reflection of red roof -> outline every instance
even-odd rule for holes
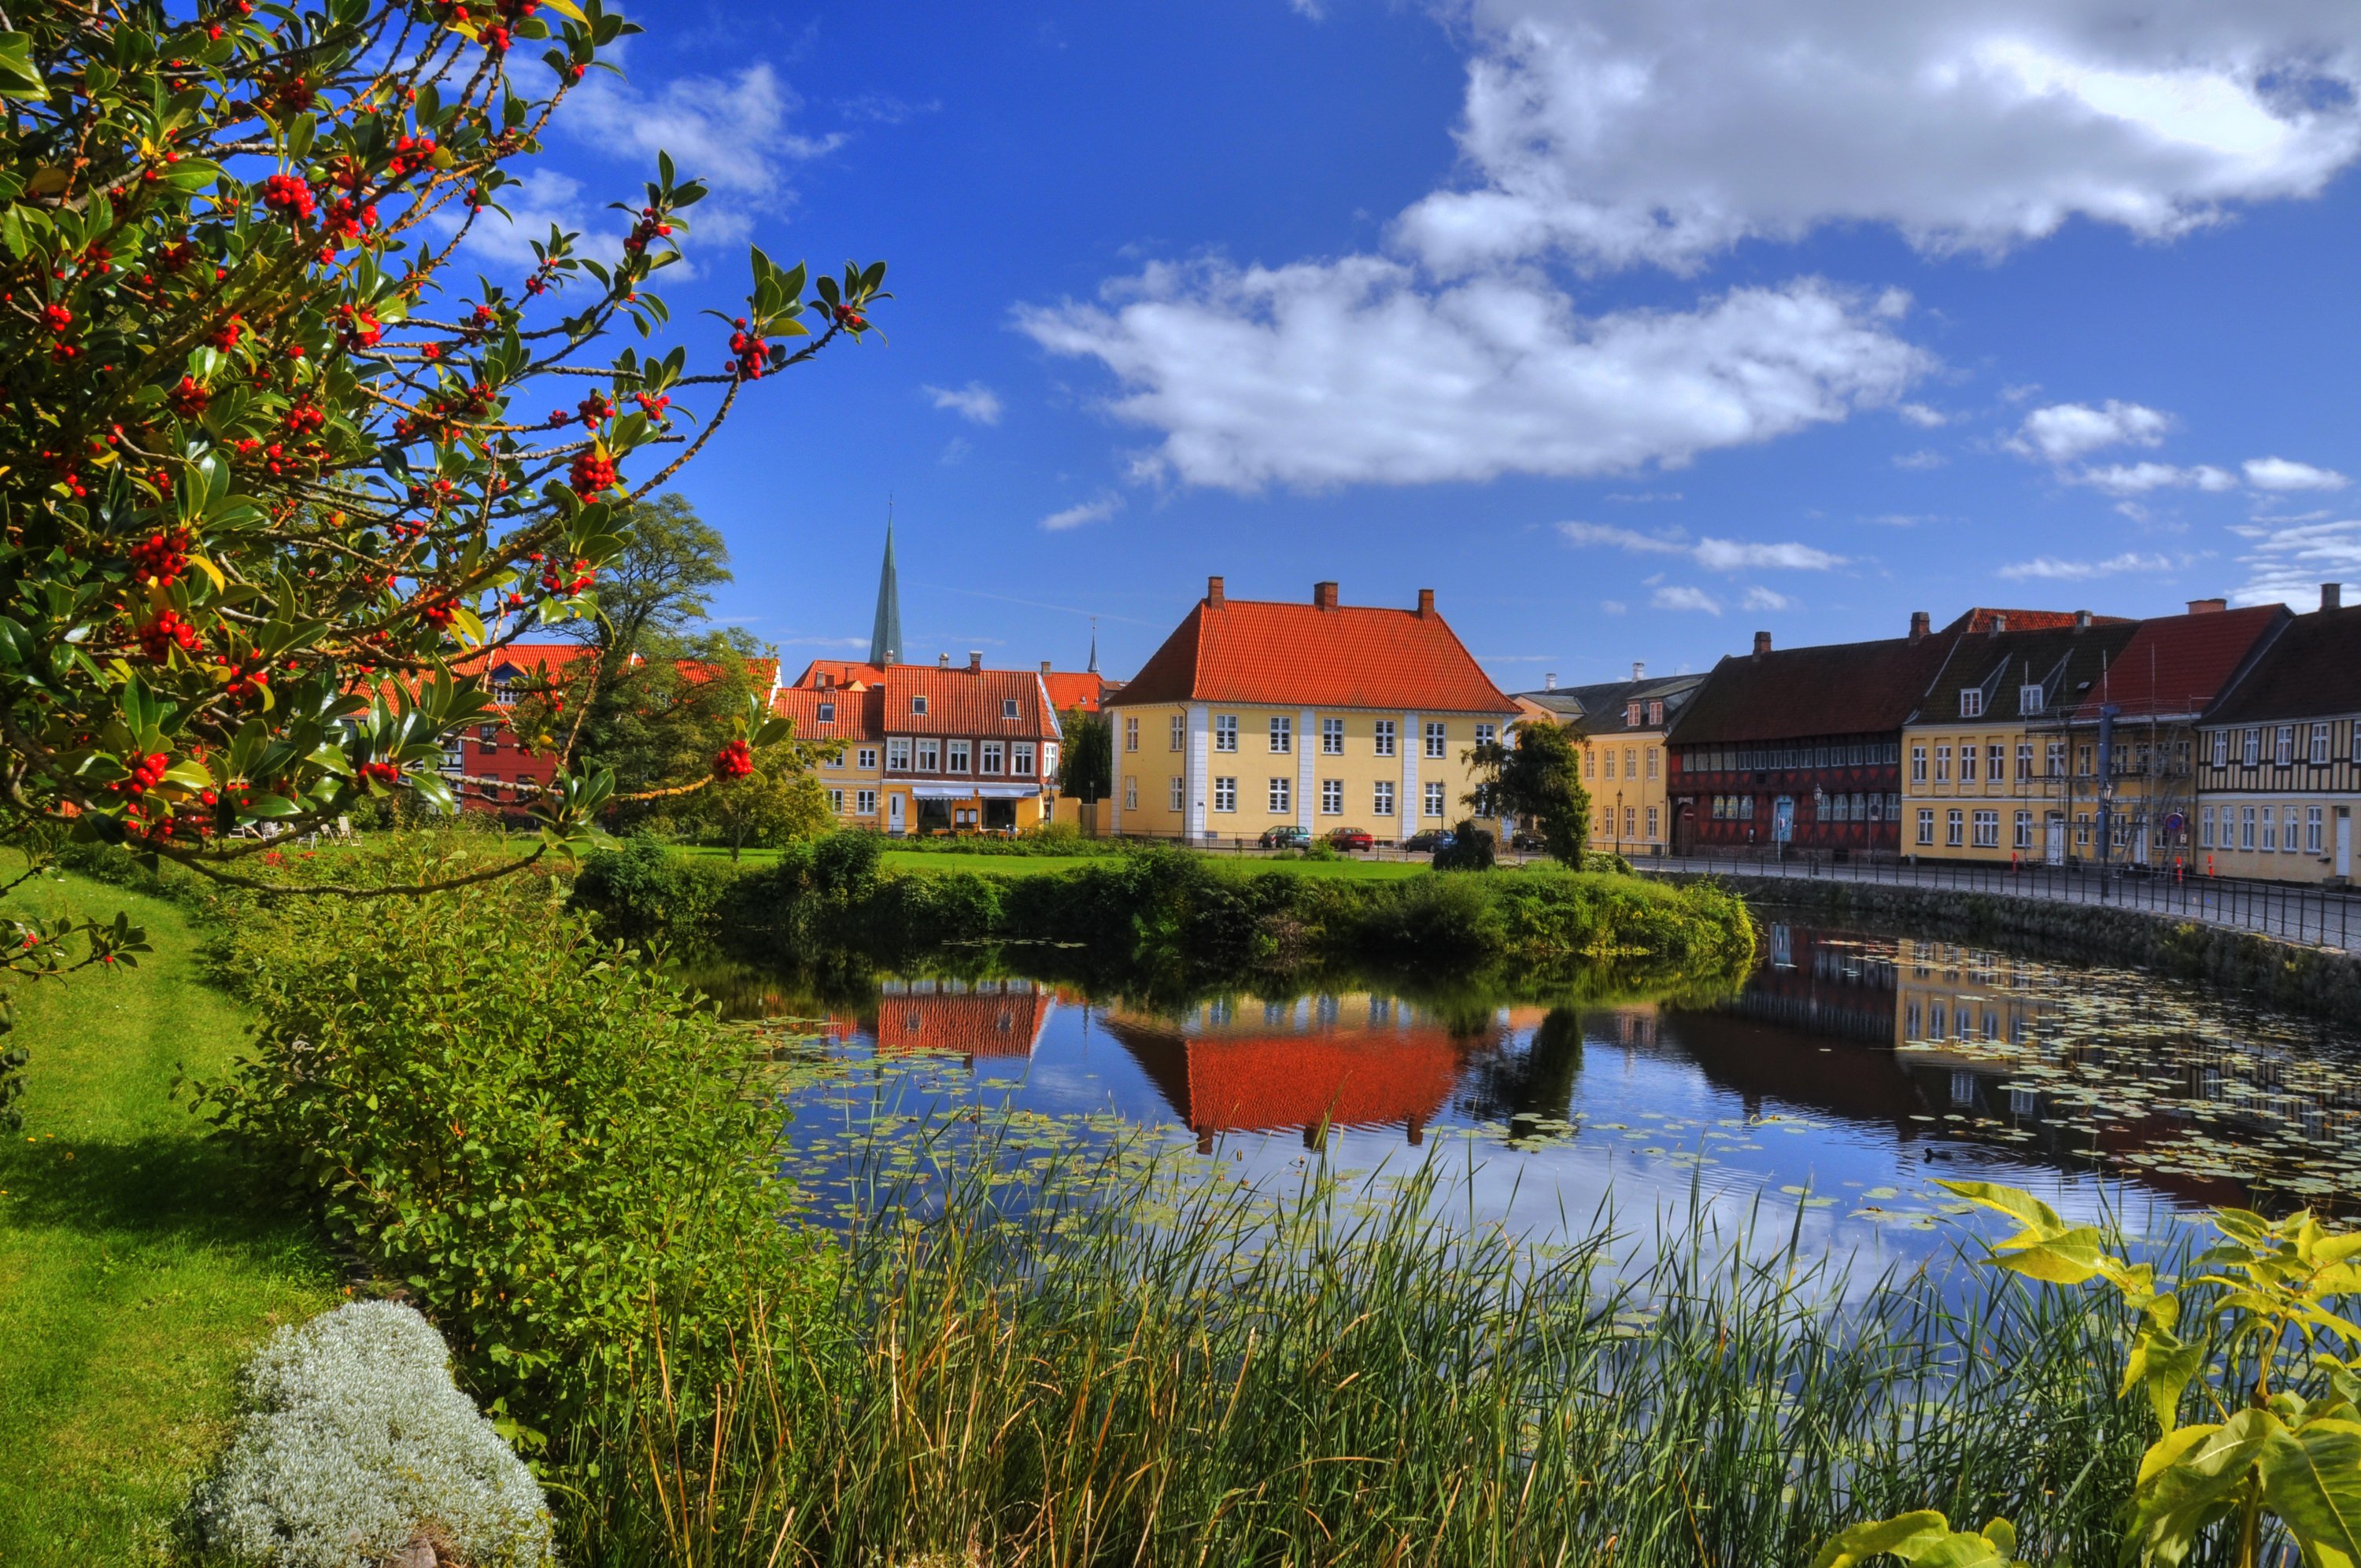
[[[1055,1003],[1050,994],[1027,981],[983,982],[964,992],[891,992],[880,996],[873,1036],[882,1050],[939,1050],[969,1057],[1023,1057],[1030,1054]]]
[[[2094,683],[2073,717],[2079,721],[2095,721],[2102,703],[2114,703],[2125,718],[2195,714],[2206,707],[2245,665],[2268,633],[2291,617],[2284,607],[2277,604],[2146,620],[2101,678]]]
[[[1209,598],[1199,602],[1132,681],[1106,699],[1109,706],[1189,701],[1261,703],[1403,711],[1516,713],[1517,708],[1485,674],[1438,612],[1417,609]]]
[[[775,715],[794,720],[796,740],[807,741],[847,740],[875,740],[881,739],[884,693],[878,689],[854,690],[790,687],[774,693],[771,708]]]
[[[1198,1133],[1301,1128],[1324,1122],[1340,1124],[1425,1124],[1444,1106],[1474,1043],[1433,1025],[1275,1035],[1196,1036],[1135,1021],[1107,1019],[1106,1027],[1137,1059],[1184,1123]]]

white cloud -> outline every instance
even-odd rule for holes
[[[1896,411],[1906,422],[1920,428],[1938,428],[1949,423],[1949,416],[1923,403],[1906,402],[1897,405]]]
[[[1946,455],[1930,449],[1923,449],[1910,453],[1895,455],[1892,460],[1895,467],[1907,471],[1929,471],[1946,466],[1949,460]]]
[[[669,152],[682,179],[701,181],[714,191],[743,195],[769,195],[780,190],[788,166],[826,156],[847,140],[841,132],[816,137],[789,129],[788,120],[802,108],[802,101],[765,63],[756,62],[726,80],[697,76],[675,77],[649,93],[609,73],[595,74],[575,92],[557,121],[577,137],[605,152],[653,161],[659,151]],[[687,214],[694,224],[703,208],[692,207]]]
[[[1816,281],[1735,290],[1689,313],[1629,311],[1585,319],[1563,292],[1532,275],[1481,277],[1430,291],[1404,265],[1367,256],[1275,269],[1159,265],[1108,289],[1106,304],[1020,309],[1016,324],[1053,354],[1099,358],[1122,384],[1114,414],[1164,434],[1136,471],[1247,492],[1277,483],[1311,490],[1343,484],[1482,480],[1510,472],[1565,477],[1684,464],[1702,451],[1769,440],[1892,399],[1929,362],[1891,329],[1905,304],[1898,295],[1866,301]]]
[[[1628,612],[1628,605],[1622,601],[1609,599],[1600,601],[1600,609],[1603,613],[1613,615],[1622,615]]]
[[[945,444],[938,461],[944,466],[955,466],[961,463],[972,454],[972,444],[963,437],[954,437]]]
[[[975,423],[987,426],[997,425],[1004,412],[1004,404],[999,396],[981,381],[971,380],[964,388],[949,389],[931,385],[922,386],[921,390],[930,398],[934,408],[954,411]]]
[[[1795,609],[1798,601],[1773,590],[1757,586],[1749,588],[1743,599],[1743,608],[1769,611],[1783,611]]]
[[[1058,532],[1105,521],[1121,510],[1125,502],[1119,497],[1109,492],[1092,501],[1076,504],[1041,518],[1039,526],[1046,531]]]
[[[2170,416],[2142,405],[2111,400],[2099,408],[2072,403],[2056,404],[2035,410],[2026,417],[2019,434],[2008,444],[2027,456],[2037,455],[2054,464],[2062,464],[2105,446],[2125,444],[2154,446],[2171,425]]]
[[[1558,524],[1559,531],[1573,545],[1606,545],[1633,553],[1677,554],[1688,557],[1708,570],[1728,572],[1752,568],[1775,568],[1799,570],[1828,570],[1847,564],[1847,558],[1797,543],[1755,543],[1710,538],[1690,541],[1679,535],[1653,535],[1617,526],[1572,521]]]
[[[1652,599],[1653,608],[1684,611],[1697,611],[1719,616],[1722,608],[1719,601],[1700,589],[1684,586],[1667,586],[1657,588]]]
[[[2241,604],[2281,602],[2302,610],[2316,607],[2320,584],[2326,582],[2361,583],[2361,520],[2235,526],[2233,532],[2249,541],[2249,553],[2239,557],[2249,576],[2231,596]]]
[[[1439,269],[1475,269],[1557,248],[1590,265],[1691,265],[1745,238],[1794,239],[1828,223],[1889,224],[1927,252],[1999,251],[2050,234],[2077,215],[2159,239],[2218,221],[2244,203],[2314,196],[2361,151],[2361,13],[2346,0],[2279,0],[2246,6],[2161,0],[2129,19],[2113,0],[1757,0],[1667,5],[1661,0],[1459,0],[1445,15],[1466,18],[1475,43],[1458,137],[1469,181],[1416,203],[1400,222],[1400,242]]]
[[[477,218],[464,247],[474,259],[523,272],[536,265],[531,244],[547,241],[552,227],[577,236],[577,254],[610,262],[620,258],[624,225],[584,196],[582,182],[548,167],[536,167],[494,194],[495,204],[507,210],[508,217],[488,206]]]
[[[2273,456],[2246,461],[2243,466],[2247,482],[2257,488],[2275,491],[2342,489],[2349,481],[2345,476],[2335,471]]]
[[[2162,554],[2147,554],[2127,552],[2102,561],[2074,561],[2045,556],[2001,567],[1995,575],[2007,580],[2077,581],[2132,573],[2155,573],[2174,571],[2180,564]]]
[[[2212,493],[2235,488],[2237,477],[2222,468],[2207,465],[2182,466],[2148,461],[2085,469],[2070,477],[2076,482],[2087,484],[2117,495],[2135,495],[2163,488],[2194,488]]]

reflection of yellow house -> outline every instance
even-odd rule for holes
[[[1483,674],[1422,589],[1416,610],[1340,606],[1334,583],[1319,583],[1309,604],[1228,600],[1222,578],[1213,577],[1206,596],[1131,682],[1104,699],[1114,730],[1116,795],[1108,822],[1118,833],[1198,840],[1256,837],[1272,827],[1297,824],[1317,836],[1339,828],[1362,827],[1381,840],[1400,840],[1422,828],[1444,828],[1468,814],[1465,799],[1474,782],[1465,754],[1478,742],[1496,740],[1519,711]]]
[[[1938,1062],[1948,1045],[1971,1046],[1977,1042],[2025,1044],[2051,1008],[2043,996],[2054,975],[2043,967],[1986,950],[1904,938],[1895,951],[1895,1037],[1901,1047]]]
[[[1991,630],[1962,635],[1903,734],[1902,852],[1917,856],[2007,862],[2061,862],[2088,854],[2087,840],[2075,846],[2070,831],[2076,790],[2070,716],[2135,634],[2136,623],[2076,618],[2064,624],[2010,630],[1998,619]]]
[[[1647,679],[1642,664],[1634,663],[1632,680],[1515,694],[1520,707],[1549,713],[1581,735],[1582,783],[1593,805],[1589,848],[1628,854],[1664,854],[1671,829],[1665,732],[1685,701],[1705,679],[1701,674]]]

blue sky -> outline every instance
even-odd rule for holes
[[[1935,0],[1905,8],[1866,0],[1272,0],[832,8],[639,0],[625,80],[569,105],[520,213],[603,232],[662,146],[717,186],[668,295],[694,356],[719,360],[725,334],[694,310],[730,304],[750,239],[782,259],[888,258],[895,294],[874,341],[763,386],[681,487],[730,538],[739,577],[718,609],[801,661],[864,645],[888,496],[898,518],[907,652],[1080,665],[1095,613],[1104,670],[1129,674],[1218,572],[1236,597],[1298,598],[1333,576],[1346,601],[1409,605],[1423,586],[1504,686],[1704,667],[1767,628],[1781,644],[1901,633],[1916,608],[1945,620],[1973,603],[2157,614],[2200,596],[2313,604],[2322,579],[2361,580],[2361,457],[2353,414],[2361,336],[2361,7],[2322,0]]]

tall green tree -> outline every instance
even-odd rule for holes
[[[1578,738],[1568,727],[1537,718],[1516,724],[1507,740],[1480,743],[1466,754],[1477,781],[1464,799],[1479,817],[1532,819],[1553,858],[1572,867],[1581,864],[1587,839],[1590,800],[1580,781]]]
[[[1103,712],[1093,712],[1078,705],[1061,716],[1062,744],[1058,793],[1066,797],[1093,803],[1109,797],[1113,788],[1114,752],[1112,719]]]
[[[668,491],[626,510],[622,517],[630,532],[623,548],[602,570],[596,615],[568,624],[569,633],[599,648],[609,668],[623,663],[632,652],[645,653],[653,642],[685,639],[709,619],[712,590],[734,580],[726,542],[718,531],[704,521],[685,496]]]
[[[743,777],[719,781],[698,797],[702,817],[737,861],[745,847],[776,848],[791,841],[821,836],[836,825],[824,785],[811,771],[811,761],[804,748],[789,745],[767,748],[755,758],[754,771]],[[814,748],[829,752],[841,747]]]

